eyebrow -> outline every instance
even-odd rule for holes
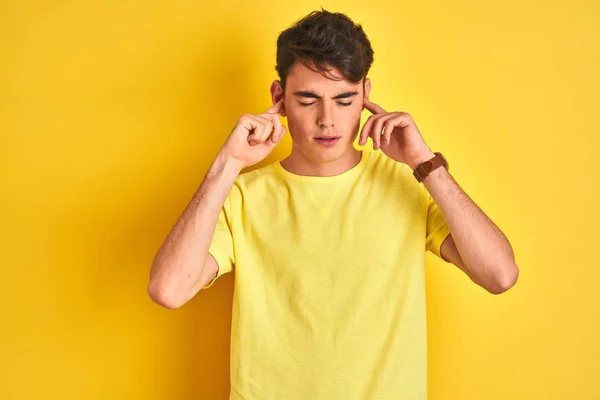
[[[321,99],[322,97],[315,93],[311,91],[299,91],[292,93],[296,96],[302,97],[309,98]],[[333,100],[349,98],[359,94],[356,90],[351,92],[345,92],[332,97]]]

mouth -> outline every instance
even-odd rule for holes
[[[315,140],[322,145],[327,146],[331,146],[337,143],[341,137],[324,136],[322,137],[316,137]]]

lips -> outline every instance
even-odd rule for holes
[[[339,141],[340,137],[326,136],[322,136],[324,137],[316,137],[315,140],[319,143],[323,145],[329,146],[333,145]]]

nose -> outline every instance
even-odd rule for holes
[[[334,127],[334,116],[335,106],[334,102],[330,101],[322,101],[319,108],[319,112],[317,121],[318,125],[324,128],[330,128]]]

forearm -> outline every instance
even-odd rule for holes
[[[155,302],[170,307],[177,307],[186,302],[194,295],[208,255],[208,251],[214,234],[219,214],[227,196],[236,178],[242,169],[238,162],[234,162],[219,154],[211,166],[203,181],[184,211],[171,230],[154,258],[150,273],[149,294]]]
[[[432,172],[423,182],[426,188],[436,202],[450,229],[452,236],[467,272],[473,281],[490,290],[495,290],[499,287],[509,287],[518,274],[513,251],[509,242],[503,233],[460,187],[446,169],[442,167]]]

